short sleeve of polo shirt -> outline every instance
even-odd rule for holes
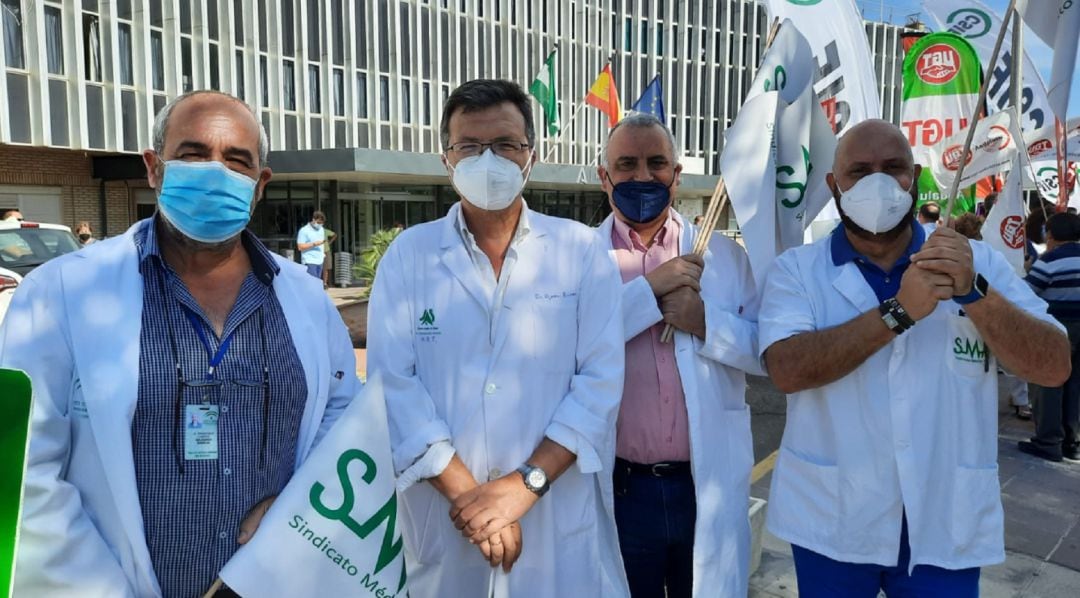
[[[815,320],[808,294],[800,272],[797,248],[785,252],[775,260],[766,277],[758,316],[759,334],[759,356],[764,356],[766,350],[774,343],[805,332],[816,330]]]

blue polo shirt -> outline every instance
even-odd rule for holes
[[[900,288],[901,278],[911,262],[911,255],[919,251],[926,239],[926,231],[916,220],[912,225],[912,237],[908,246],[889,272],[885,272],[866,257],[856,251],[847,237],[842,223],[837,226],[831,234],[831,255],[834,265],[839,267],[851,261],[856,264],[868,284],[873,290],[879,302],[896,296]]]

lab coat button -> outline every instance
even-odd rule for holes
[[[502,477],[502,473],[500,469],[496,468],[492,468],[489,473],[489,481],[497,479]]]
[[[485,388],[485,392],[490,395],[495,393],[497,386],[493,383],[488,383]]]

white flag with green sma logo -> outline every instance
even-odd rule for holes
[[[782,251],[802,244],[806,226],[832,198],[825,181],[825,174],[831,170],[836,138],[814,91],[813,84],[815,64],[808,42],[789,20],[785,20],[754,79],[746,101],[725,136],[725,144],[720,166],[759,289],[770,264]]]
[[[219,574],[223,581],[240,596],[251,597],[337,596],[390,598],[407,596],[403,542],[397,521],[398,501],[391,458],[383,389],[379,375],[375,374],[297,471],[266,514],[253,538],[234,555]]]

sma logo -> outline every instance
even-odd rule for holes
[[[434,312],[432,308],[429,308],[424,310],[419,320],[419,323],[425,326],[434,326],[435,318]]]

